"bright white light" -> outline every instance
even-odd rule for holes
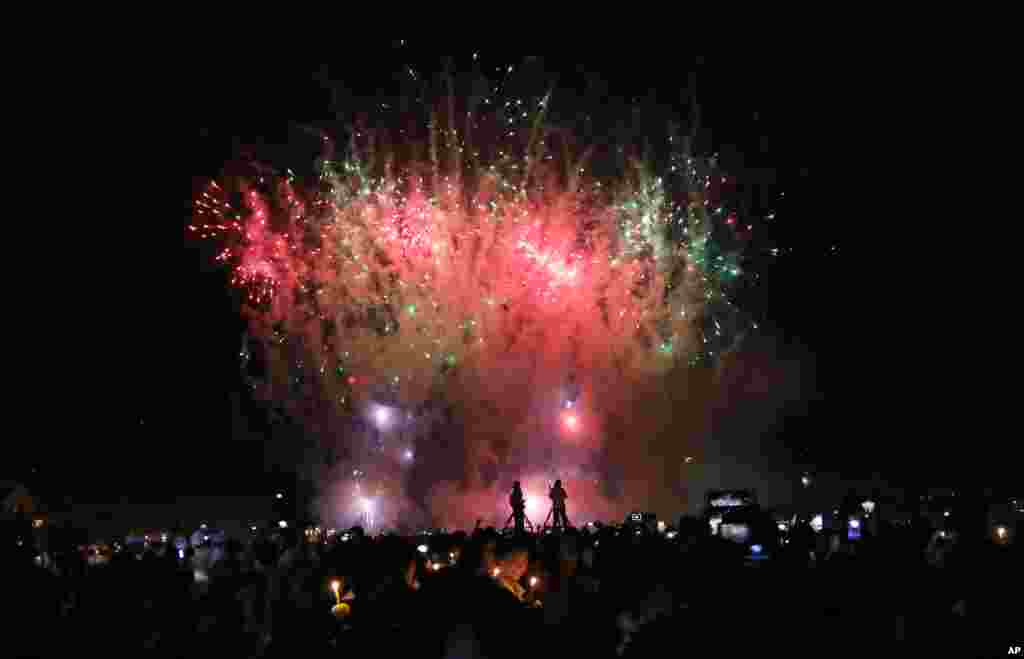
[[[801,482],[804,487],[808,487],[810,485],[811,481],[810,477],[805,475],[801,478]]]
[[[693,457],[689,456],[688,455],[685,459],[685,463],[687,464],[691,464],[693,461],[694,460]]]
[[[856,519],[850,519],[849,524],[850,528],[855,529],[861,528],[860,527],[860,521]]]
[[[166,533],[162,533],[161,536],[161,541],[165,543],[166,543],[168,538],[168,534]]]
[[[574,414],[568,414],[565,418],[564,422],[567,429],[574,431],[576,430],[579,424],[579,418]]]
[[[407,450],[404,452],[404,456],[406,460],[412,460],[413,458],[413,453],[411,450]]]
[[[385,426],[389,421],[391,416],[390,411],[387,407],[378,406],[374,413],[374,418],[378,426]]]
[[[750,535],[750,529],[748,525],[744,524],[730,523],[731,524],[722,523],[719,528],[719,534],[726,539],[742,543],[746,542]]]
[[[200,527],[201,529],[205,529],[207,528],[207,524],[206,523],[202,523]]]
[[[823,516],[820,514],[816,514],[812,519],[810,523],[811,528],[816,532],[820,532],[823,528]]]
[[[666,534],[667,539],[673,539],[677,536],[677,532],[675,531],[671,531]]]
[[[251,531],[255,532],[257,529],[257,525],[256,527],[255,525],[250,527],[251,529]]]
[[[667,526],[665,522],[660,520],[657,522],[657,526],[658,532],[663,533],[665,532]]]
[[[331,589],[337,594],[340,589],[341,585],[339,580],[335,580],[331,582]]]
[[[866,500],[861,504],[862,508],[868,515],[872,514],[875,508],[875,502],[871,500]]]
[[[420,553],[425,554],[427,553],[429,549],[427,545],[423,544],[422,544],[417,547],[417,549]]]
[[[183,559],[184,557],[184,551],[183,549],[179,549],[178,551],[178,555],[179,559]]]
[[[777,524],[777,529],[780,531],[786,531],[787,529],[787,525],[783,522],[781,522]]]
[[[283,493],[279,492],[276,494],[276,498],[280,500],[281,498],[282,500],[284,496]]]
[[[373,504],[372,500],[368,498],[364,498],[361,502],[363,508],[366,513],[371,513],[373,509]]]
[[[948,511],[944,511],[944,517],[949,517],[951,513],[947,510]]]
[[[531,588],[536,586],[538,582],[538,578],[534,576],[530,578],[530,584]]]
[[[747,501],[745,498],[731,495],[726,495],[712,500],[710,503],[712,507],[718,508],[729,507],[739,507],[747,505]]]
[[[750,547],[753,554],[760,554],[763,549],[762,545],[758,544],[755,544]]]
[[[278,524],[279,528],[284,529],[288,527],[288,525],[287,521],[283,520],[282,520],[278,522]]]
[[[996,530],[996,534],[999,539],[1004,539],[1007,537],[1008,531],[1005,526],[999,526]]]

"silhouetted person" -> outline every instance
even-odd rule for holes
[[[566,492],[563,488],[560,480],[556,480],[550,491],[549,495],[552,501],[553,522],[552,526],[566,528],[570,525],[566,515],[565,502],[568,497]]]
[[[521,489],[520,483],[516,481],[513,486],[509,501],[513,511],[512,515],[514,519],[516,533],[521,534],[525,533],[525,498]]]

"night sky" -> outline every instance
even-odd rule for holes
[[[943,485],[968,479],[959,441],[935,440],[942,423],[928,403],[941,382],[921,383],[921,368],[935,369],[930,349],[914,343],[928,326],[915,318],[933,299],[892,269],[903,267],[885,245],[887,224],[900,222],[899,211],[886,212],[893,190],[863,171],[875,159],[859,155],[861,143],[878,135],[879,109],[853,80],[863,81],[862,62],[837,63],[834,76],[823,76],[820,61],[760,56],[745,60],[709,58],[669,61],[580,58],[582,65],[545,57],[543,67],[558,74],[558,89],[606,89],[606,103],[591,105],[594,114],[624,112],[635,102],[665,106],[687,118],[694,80],[702,118],[698,143],[720,153],[725,167],[749,189],[743,198],[754,208],[770,207],[778,214],[769,239],[784,250],[778,259],[754,263],[761,280],[737,301],[758,316],[785,356],[800,364],[802,399],[789,405],[765,433],[764,443],[800,462],[858,477],[879,471],[900,483]],[[185,494],[264,493],[283,477],[266,473],[275,468],[287,473],[291,449],[280,441],[268,442],[257,413],[249,424],[236,360],[243,326],[224,270],[211,264],[212,247],[187,241],[180,279],[166,301],[146,314],[164,327],[157,342],[134,335],[120,367],[128,394],[111,419],[111,430],[98,445],[76,444],[60,455],[29,447],[22,463],[39,465],[78,498],[166,499]],[[222,162],[247,143],[284,165],[309,166],[317,144],[301,125],[330,126],[335,111],[361,95],[384,92],[404,63],[425,74],[439,68],[439,58],[413,55],[398,48],[392,57],[318,69],[248,63],[198,73],[190,95],[199,100],[181,117],[193,145],[183,166],[182,227],[188,222],[195,185],[217,175]],[[167,239],[172,245],[179,225],[167,221]],[[159,367],[142,355],[150,349],[161,355]],[[491,57],[497,64],[520,60]]]

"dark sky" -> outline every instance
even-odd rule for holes
[[[558,73],[558,89],[603,85],[608,97],[593,112],[622,112],[638,99],[687,114],[695,82],[701,113],[700,143],[721,153],[726,168],[751,187],[747,199],[778,213],[770,238],[791,252],[771,263],[757,263],[761,276],[759,287],[743,299],[794,354],[812,354],[813,384],[806,399],[780,427],[778,442],[803,452],[809,462],[857,473],[881,470],[903,479],[929,480],[931,462],[943,481],[958,477],[952,450],[933,438],[938,424],[926,400],[939,383],[919,384],[922,365],[931,365],[928,352],[911,346],[926,326],[911,320],[922,301],[919,282],[911,287],[888,249],[886,206],[892,187],[867,167],[877,159],[863,156],[863,143],[878,138],[878,93],[896,83],[872,81],[872,64],[851,60],[825,65],[811,58],[764,57],[663,61],[616,58],[534,60],[531,65]],[[56,455],[28,447],[26,459],[62,476],[69,490],[173,492],[263,490],[269,482],[261,475],[275,448],[264,443],[259,425],[245,430],[233,402],[239,384],[236,357],[242,328],[223,271],[210,265],[208,248],[187,243],[180,281],[173,284],[168,301],[147,311],[145,324],[159,327],[152,336],[132,334],[120,367],[120,386],[129,390],[113,416],[109,436],[96,445],[78,444]],[[412,54],[400,48],[391,56],[313,70],[282,64],[249,63],[198,70],[183,97],[182,120],[193,145],[183,164],[182,227],[187,219],[194,181],[211,178],[241,144],[257,144],[259,152],[300,165],[312,152],[313,142],[301,143],[297,123],[330,124],[335,110],[370,94],[388,93],[401,66],[410,62],[423,76],[439,68],[440,58]],[[503,66],[521,59],[482,54],[483,61]],[[167,220],[169,246],[180,226]],[[157,365],[142,357],[150,351],[160,355]]]

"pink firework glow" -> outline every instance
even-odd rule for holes
[[[418,155],[417,140],[403,131],[356,132],[344,159],[324,161],[317,179],[298,182],[294,176],[234,175],[208,185],[196,201],[191,233],[223,245],[218,259],[233,267],[232,283],[244,293],[249,330],[246,350],[261,354],[267,375],[249,379],[257,396],[280,405],[324,444],[341,443],[343,459],[326,475],[322,513],[364,512],[353,492],[374,496],[374,514],[381,519],[421,514],[452,526],[503,517],[510,480],[519,477],[529,489],[528,514],[543,519],[547,511],[547,482],[561,476],[579,513],[593,517],[617,516],[651,495],[647,478],[622,474],[621,480],[638,483],[623,495],[606,492],[604,466],[611,461],[638,472],[654,469],[665,456],[688,454],[686,437],[705,431],[711,384],[750,325],[734,307],[729,292],[739,276],[743,242],[721,200],[725,183],[714,162],[675,150],[665,173],[635,159],[611,177],[588,174],[588,151],[544,127],[542,103],[529,113],[530,128],[484,145],[469,139],[487,119],[473,114],[433,116],[425,138],[429,155]],[[665,426],[688,409],[686,433],[673,435],[674,448],[644,449],[644,442],[665,441]],[[430,483],[414,492],[418,472]],[[352,480],[353,469],[369,476]]]

